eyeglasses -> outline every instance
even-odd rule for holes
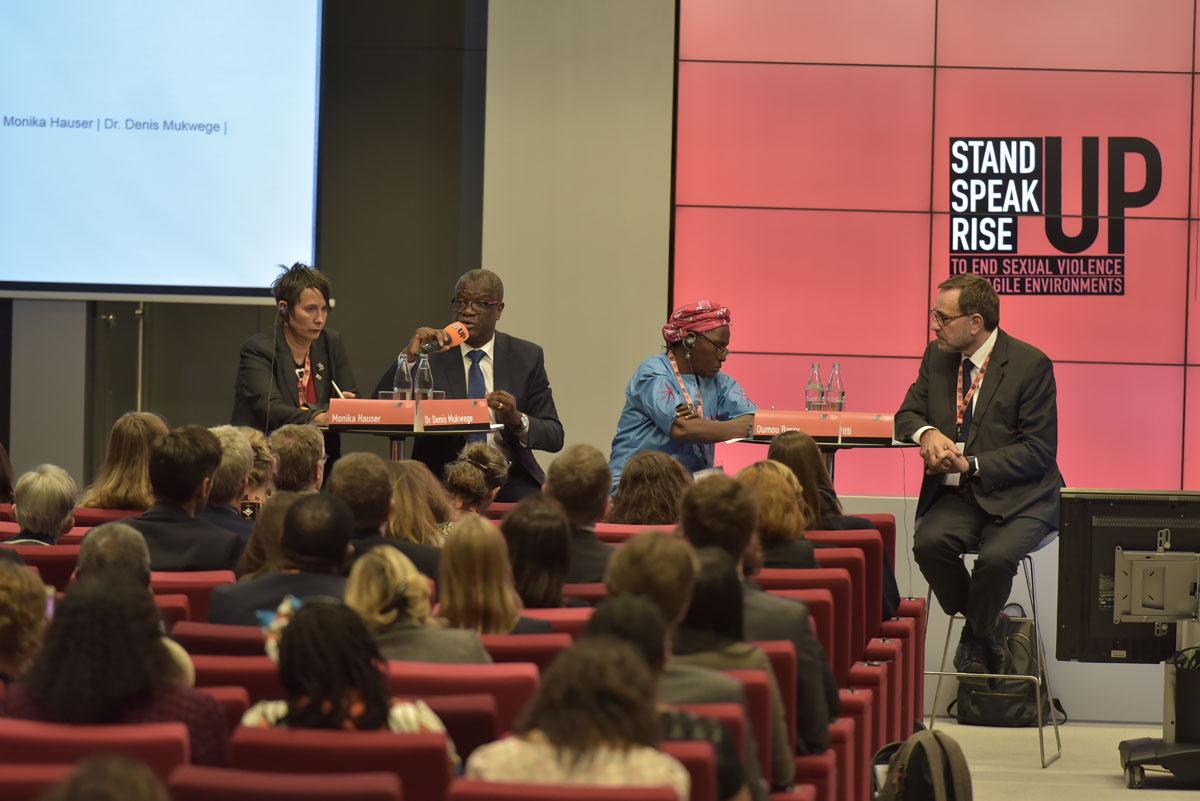
[[[453,297],[450,301],[452,307],[457,311],[464,311],[469,309],[478,312],[482,312],[500,305],[503,301],[483,300],[471,300],[458,297]]]
[[[729,351],[729,345],[719,345],[702,332],[697,332],[698,335],[709,343],[716,351],[720,355],[728,355]]]
[[[929,312],[930,321],[937,324],[942,327],[953,321],[962,317],[973,316],[967,313],[962,313],[954,315],[946,315],[936,309],[930,309]]]

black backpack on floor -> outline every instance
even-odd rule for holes
[[[887,744],[874,756],[875,780],[874,801],[972,801],[972,785],[966,760],[957,742],[943,732],[926,730],[917,732],[904,741]],[[886,775],[880,779],[880,773],[886,764]]]

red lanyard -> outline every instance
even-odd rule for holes
[[[972,400],[983,379],[990,360],[991,352],[989,352],[983,363],[975,372],[974,378],[965,397],[962,390],[963,366],[964,359],[959,362],[958,376],[956,387],[957,406],[956,415],[957,432],[961,432],[963,424],[965,411]]]
[[[298,386],[298,399],[301,408],[307,408],[307,396],[309,383],[311,379],[312,371],[310,352],[306,351],[303,367],[297,370]]]
[[[677,379],[685,401],[688,406],[692,406],[692,399],[684,382],[673,353],[668,351],[667,356]],[[697,377],[697,401],[695,405],[695,411],[700,418],[704,417],[702,401],[702,395],[700,390],[699,377]]]

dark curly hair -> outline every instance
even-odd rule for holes
[[[679,521],[681,497],[692,483],[691,476],[679,461],[669,455],[656,451],[642,451],[630,458],[623,469],[607,522],[644,525],[673,525]]]
[[[644,659],[628,644],[611,636],[585,637],[557,657],[543,675],[536,695],[523,711],[513,729],[518,735],[540,730],[554,747],[559,760],[576,766],[602,745],[624,750],[636,746],[655,747],[660,734],[655,702],[655,680]]]
[[[516,589],[526,608],[553,608],[563,606],[563,584],[570,565],[570,526],[561,505],[551,497],[544,495],[531,495],[518,503],[501,524],[501,530],[506,541]]]
[[[295,728],[378,730],[387,726],[390,703],[384,672],[384,662],[373,639],[358,614],[340,602],[307,602],[285,628],[279,641],[279,677],[285,692],[288,708],[283,724]],[[352,705],[361,700],[363,707],[361,713],[352,715]]]
[[[149,588],[132,582],[110,582],[84,577],[68,589],[46,634],[44,646],[28,674],[28,696],[48,720],[73,724],[104,724],[118,722],[127,711],[150,702],[158,689],[168,682],[174,671],[172,660],[163,643],[160,614]]]

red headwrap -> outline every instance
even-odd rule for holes
[[[701,300],[683,306],[672,313],[667,323],[662,329],[662,335],[667,344],[675,344],[683,340],[688,333],[701,333],[730,324],[730,314],[728,308],[717,304],[709,300]]]

